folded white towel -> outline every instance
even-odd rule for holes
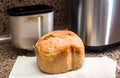
[[[9,78],[116,78],[116,66],[117,62],[105,56],[106,57],[85,57],[85,61],[83,67],[80,69],[74,71],[70,71],[66,73],[56,74],[48,74],[41,72],[37,66],[36,61],[36,57],[29,57],[23,56],[19,56],[16,61],[11,72],[9,76]]]

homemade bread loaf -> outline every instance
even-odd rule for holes
[[[82,40],[74,33],[70,31],[66,30],[56,30],[58,31],[54,31],[47,34],[41,37],[37,42],[35,46],[36,51],[37,63],[37,64],[41,71],[48,73],[54,73],[52,74],[66,72],[72,70],[78,69],[83,65],[84,59],[84,46]]]

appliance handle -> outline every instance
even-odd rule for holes
[[[9,35],[4,35],[0,36],[0,41],[4,41],[12,39],[11,38],[11,36]]]

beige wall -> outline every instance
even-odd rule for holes
[[[40,4],[45,4],[52,5],[55,9],[55,14],[54,14],[55,16],[54,27],[58,29],[65,28],[68,26],[69,26],[70,22],[70,17],[69,4],[70,0],[0,0],[0,35],[3,34],[1,35],[6,34],[10,33],[9,32],[8,17],[6,11],[7,8],[19,6],[31,5]]]

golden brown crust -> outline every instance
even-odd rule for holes
[[[47,34],[41,37],[37,42],[35,46],[36,50],[37,59],[37,63],[40,69],[45,72],[50,73],[57,73],[68,72],[66,71],[77,69],[81,67],[84,61],[84,46],[82,40],[74,33],[70,31],[66,30],[56,30],[58,31],[54,31]]]

